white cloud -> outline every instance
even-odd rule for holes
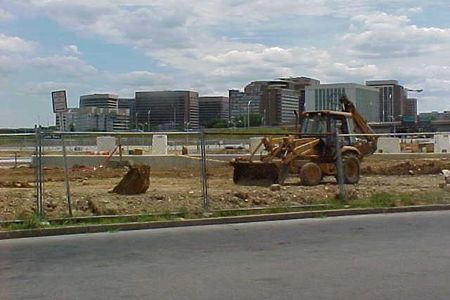
[[[2,33],[0,33],[0,53],[2,52],[17,53],[28,53],[32,52],[35,48],[35,43],[33,42],[27,41],[23,39],[18,37],[8,36]]]
[[[123,87],[127,89],[142,90],[151,90],[168,89],[173,88],[175,81],[171,78],[165,75],[154,73],[147,71],[134,71],[132,72],[116,74],[109,74],[112,78],[112,82],[117,86]]]
[[[416,56],[441,51],[448,51],[450,48],[450,28],[424,27],[419,27],[411,23],[411,20],[407,16],[390,15],[383,12],[376,12],[368,15],[360,15],[352,18],[352,31],[344,35],[343,40],[352,53],[365,57],[382,58]]]
[[[22,90],[23,95],[28,95],[49,96],[51,91],[61,90],[65,90],[83,87],[87,85],[80,83],[68,81],[44,81],[42,82],[32,82],[27,85],[26,92]]]
[[[35,57],[30,60],[30,67],[37,68],[42,71],[49,71],[55,74],[62,74],[68,76],[77,77],[82,78],[88,75],[93,75],[97,73],[97,69],[79,58],[74,56],[67,56],[53,55],[55,56],[39,57]],[[84,78],[88,80],[90,78]]]
[[[81,55],[81,53],[76,45],[65,45],[63,49],[66,54],[70,55],[74,55],[76,56]]]

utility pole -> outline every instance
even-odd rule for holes
[[[147,118],[148,116],[147,121],[148,132],[149,130],[150,132],[150,118],[151,108],[150,108],[147,113]]]
[[[249,100],[247,104],[247,128],[251,127],[250,126],[250,104],[251,104],[253,100]]]

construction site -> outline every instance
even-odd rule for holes
[[[344,108],[342,112],[323,111],[303,114],[301,124],[282,132],[212,132],[115,134],[43,133],[1,136],[0,183],[0,219],[4,221],[25,219],[38,212],[48,218],[188,212],[198,213],[212,211],[266,208],[289,208],[327,206],[351,207],[400,206],[450,203],[450,196],[443,170],[450,169],[450,138],[445,134],[376,135],[350,104],[343,99]]]

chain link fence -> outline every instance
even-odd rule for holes
[[[323,135],[322,139],[331,139],[321,151],[334,153],[331,159],[317,171],[317,167],[308,167],[306,171],[314,178],[320,177],[316,183],[305,182],[301,167],[309,162],[318,160],[299,156],[294,164],[290,165],[288,174],[283,174],[282,162],[290,159],[292,149],[280,148],[274,159],[264,145],[257,148],[262,138],[274,141],[268,147],[277,146],[283,138],[291,137],[298,138],[297,134],[280,130],[269,132],[254,127],[251,132],[229,132],[225,131],[208,133],[206,140],[208,161],[223,160],[223,165],[208,169],[209,201],[211,210],[241,210],[266,209],[270,211],[301,209],[314,209],[328,207],[352,207],[410,205],[448,202],[449,197],[441,187],[444,181],[440,171],[450,168],[450,142],[448,133],[419,133],[355,134]],[[372,155],[358,157],[356,161],[346,147],[367,139],[369,135],[378,147]],[[250,183],[236,184],[236,176],[250,176],[265,180],[269,176],[269,184]],[[252,155],[250,166],[236,172],[241,166],[231,166],[229,162],[234,158],[241,157],[245,166]],[[280,178],[286,175],[286,179],[277,183],[270,174],[275,170]],[[247,173],[246,169],[251,169],[251,175]],[[306,134],[300,138],[309,138]],[[255,166],[263,162],[263,166]],[[355,175],[360,179],[355,181]],[[299,146],[299,141],[294,145]]]
[[[332,207],[338,204],[358,203],[363,206],[365,201],[383,193],[399,195],[434,194],[443,180],[439,174],[442,169],[449,168],[450,142],[447,133],[390,134],[376,135],[379,146],[375,154],[362,159],[359,171],[361,176],[358,184],[344,184],[345,158],[336,152],[335,175],[321,177],[318,185],[304,185],[299,169],[290,170],[282,184],[266,185],[242,185],[234,183],[235,169],[229,162],[238,157],[248,158],[253,152],[253,161],[260,161],[269,154],[264,147],[257,148],[263,138],[285,138],[291,134],[288,130],[272,130],[255,128],[250,131],[233,131],[235,130],[155,133],[74,133],[46,132],[38,128],[34,134],[0,134],[0,221],[24,219],[36,213],[48,219],[119,215],[212,213],[260,209],[280,209]],[[133,165],[150,165],[150,185],[145,193],[134,195],[122,195],[111,192]],[[347,138],[358,139],[363,135],[334,135],[335,149],[340,149]],[[433,200],[446,199],[441,193]]]

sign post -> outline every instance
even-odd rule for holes
[[[55,113],[62,113],[67,111],[67,102],[66,91],[64,90],[60,90],[62,91],[54,91],[51,93],[52,97],[53,111]]]
[[[54,91],[51,93],[52,97],[53,111],[59,114],[59,121],[61,136],[63,157],[64,171],[65,186],[67,203],[68,203],[69,214],[72,218],[72,209],[70,193],[70,189],[68,169],[66,152],[65,137],[64,131],[65,131],[64,121],[64,117],[63,113],[68,110],[67,105],[67,98],[65,89],[60,91]]]

